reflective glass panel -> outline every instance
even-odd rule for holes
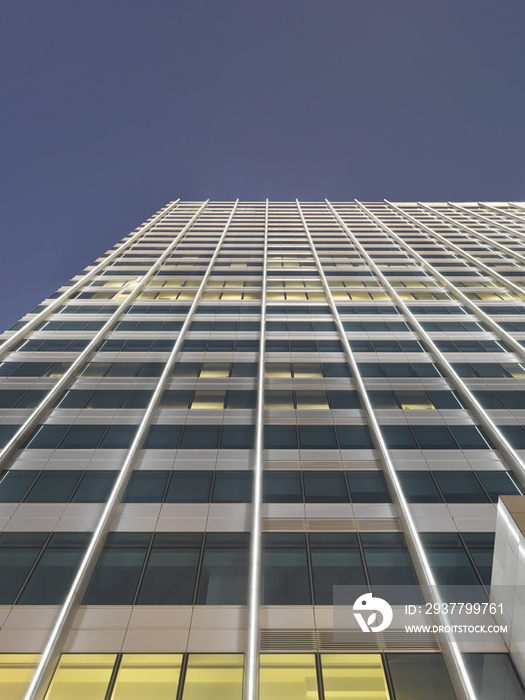
[[[359,551],[356,533],[309,533],[313,578],[315,605],[333,605],[333,585],[356,585],[366,583],[362,559]]]
[[[0,697],[4,700],[23,700],[33,676],[40,658],[38,654],[0,654]]]
[[[248,556],[249,533],[211,533],[207,535],[198,592],[197,605],[246,605],[247,593]]]
[[[412,653],[414,654],[387,654],[387,660],[397,700],[456,700],[443,658],[440,653],[422,654]]]
[[[263,533],[262,566],[262,605],[307,605],[311,604],[305,535],[301,533]]]
[[[314,654],[260,654],[260,690],[259,694],[260,700],[302,700],[317,700],[318,694],[315,658]]]
[[[244,656],[240,654],[190,654],[186,674],[182,700],[242,700],[244,664]]]
[[[48,691],[44,700],[86,700],[104,700],[116,658],[116,654],[63,654]]]
[[[182,654],[123,654],[111,700],[162,700],[172,700],[176,697],[182,659]]]
[[[368,700],[391,700],[387,685],[381,657],[379,654],[321,654],[323,684],[325,697],[330,700],[345,700],[366,698]]]

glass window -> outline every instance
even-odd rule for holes
[[[226,392],[224,390],[220,391],[208,390],[207,391],[201,390],[196,390],[191,406],[192,409],[224,409],[225,397]]]
[[[349,498],[343,472],[331,471],[304,471],[303,475],[305,495],[305,503],[345,503],[349,502]]]
[[[419,533],[438,586],[439,585],[476,585],[481,583],[457,533],[433,533]]]
[[[463,653],[463,659],[477,695],[477,700],[492,700],[496,698],[500,700],[524,700],[525,692],[509,656],[503,653]]]
[[[64,503],[69,501],[70,497],[80,478],[83,472],[74,470],[69,471],[55,470],[42,471],[27,496],[24,502],[31,503]]]
[[[437,653],[425,654],[399,654],[389,653],[386,657],[397,700],[457,700],[450,681],[442,655]]]
[[[59,446],[59,449],[96,449],[108,426],[98,425],[72,425],[69,429]]]
[[[172,476],[165,499],[166,503],[208,503],[210,499],[210,492],[212,477],[212,471],[174,471]]]
[[[150,428],[142,449],[176,449],[178,445],[180,435],[183,427],[179,425],[153,425]]]
[[[369,577],[373,592],[379,587],[378,596],[381,591],[385,591],[385,586],[418,586],[418,581],[402,533],[398,532],[378,533],[364,532],[360,535]],[[396,595],[393,591],[388,599],[391,604],[407,602],[403,600],[395,601]]]
[[[413,425],[411,428],[421,449],[458,449],[457,445],[450,432],[446,426],[438,425]]]
[[[457,397],[454,392],[450,391],[429,391],[428,393],[436,409],[459,409],[463,408]]]
[[[350,425],[346,426],[338,425],[336,429],[341,449],[373,449],[374,445],[367,425]]]
[[[144,698],[151,700],[171,700],[176,699],[182,661],[182,654],[123,654],[113,692],[110,700],[137,700]]]
[[[315,656],[311,654],[260,654],[260,689],[259,694],[260,700],[280,700],[285,697],[289,700],[317,700],[318,693]]]
[[[172,376],[179,377],[195,377],[199,376],[199,371],[201,367],[201,363],[176,363],[172,372]]]
[[[57,533],[53,534],[43,553],[31,575],[18,601],[22,605],[61,605],[65,599],[89,542],[91,533]]]
[[[175,409],[188,409],[193,393],[191,390],[168,390],[163,393],[160,403],[160,408]]]
[[[154,538],[153,545],[148,559],[136,604],[143,605],[192,605],[197,571],[202,543],[202,533],[157,533]]]
[[[204,554],[198,589],[197,604],[202,605],[246,605],[247,596],[249,533],[207,533]]]
[[[93,392],[85,404],[85,408],[96,409],[113,409],[118,408],[124,397],[126,392],[123,388],[122,390],[98,390]]]
[[[461,533],[462,538],[482,580],[488,587],[491,583],[491,579],[494,549],[495,533]]]
[[[264,398],[264,407],[267,409],[294,409],[293,391],[279,390],[266,390]]]
[[[122,425],[115,424],[110,425],[98,447],[101,449],[128,449],[131,445],[138,427],[137,425]]]
[[[489,500],[473,471],[434,471],[433,475],[447,503],[487,503]]]
[[[373,391],[367,392],[371,403],[374,408],[383,409],[399,409],[399,405],[394,392],[389,390],[384,390],[380,391]]]
[[[147,470],[149,471],[134,471],[127,486],[126,490],[122,499],[122,503],[161,503],[163,498],[169,473],[168,471]]]
[[[481,431],[477,426],[461,425],[451,425],[450,430],[457,441],[461,449],[490,449],[492,447],[487,439],[482,435]]]
[[[262,566],[262,605],[311,605],[305,535],[301,533],[263,533]]]
[[[498,425],[497,427],[514,449],[525,449],[525,432],[522,426],[510,425]]]
[[[326,699],[335,700],[347,700],[351,698],[370,698],[370,700],[391,700],[380,654],[321,654],[323,685]]]
[[[147,408],[148,405],[153,395],[153,391],[137,390],[129,390],[126,394],[122,403],[120,406],[121,409],[138,409]]]
[[[505,407],[511,410],[521,410],[525,408],[525,391],[498,391],[500,392],[495,392],[498,398],[501,400]],[[17,404],[17,409],[21,405]]]
[[[379,471],[364,470],[346,471],[347,480],[350,490],[352,503],[391,503],[392,501],[383,473]]]
[[[228,391],[227,394],[226,409],[250,409],[256,407],[257,393],[255,390],[240,390],[238,391]]]
[[[34,470],[10,470],[5,472],[0,480],[0,503],[17,503],[21,501],[31,485],[34,481],[39,472]]]
[[[31,681],[40,659],[40,655],[34,654],[0,654],[0,694],[3,700],[21,700],[23,699]]]
[[[78,487],[71,498],[71,503],[106,503],[118,475],[118,471],[88,471],[83,476]]]
[[[268,503],[302,503],[303,499],[301,485],[300,472],[296,471],[279,471],[265,471],[263,475],[263,502]]]
[[[309,533],[313,578],[314,597],[316,605],[333,605],[333,585],[354,585],[367,584],[362,560],[357,541],[357,535],[353,533]]]
[[[511,473],[506,471],[477,471],[476,475],[488,493],[490,497],[496,504],[500,495],[523,495],[523,490]]]
[[[356,391],[329,391],[328,393],[332,410],[333,409],[357,409],[362,408]]]
[[[217,471],[213,491],[212,502],[217,503],[251,503],[252,479],[252,471],[238,470],[240,471]]]
[[[496,409],[500,410],[506,408],[505,404],[501,402],[495,392],[491,391],[472,391],[475,397],[484,409]]]
[[[386,444],[389,449],[416,449],[417,445],[410,429],[408,426],[400,425],[381,425],[380,428],[381,432]]]
[[[300,409],[328,409],[329,407],[326,391],[300,390],[295,392],[297,408]]]
[[[38,428],[25,446],[25,449],[55,449],[65,434],[69,426],[59,425],[43,425]]]
[[[347,363],[323,363],[322,366],[324,376],[329,377],[351,377],[351,373]],[[295,370],[295,363],[294,365],[294,372]]]
[[[48,533],[4,532],[0,537],[0,568],[2,572],[0,579],[0,605],[11,605],[14,601],[48,538]]]
[[[116,659],[116,654],[63,654],[48,691],[44,700],[71,700],[71,698],[89,698],[89,700],[104,700]]]
[[[146,554],[151,537],[151,533],[142,533],[110,533],[107,539],[90,582],[83,600],[83,605],[131,605],[133,601]]]
[[[265,449],[298,449],[296,426],[292,425],[266,425],[264,431],[264,445]]]
[[[180,449],[216,449],[218,445],[220,425],[185,425],[181,442]]]
[[[301,449],[337,449],[338,447],[334,427],[330,425],[298,425],[300,444]]]
[[[220,445],[220,449],[254,449],[255,433],[255,425],[224,425],[222,429]]]
[[[240,654],[190,654],[186,673],[182,700],[225,700],[242,700],[244,667],[244,656]]]
[[[406,500],[410,503],[442,503],[443,500],[435,483],[430,472],[422,471],[397,471],[397,475],[401,484]]]

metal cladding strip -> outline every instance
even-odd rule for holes
[[[437,603],[441,600],[436,587],[436,583],[415,523],[382,434],[354,355],[350,345],[335,302],[332,295],[307,224],[298,200],[296,201],[299,212],[333,315],[348,362],[351,368],[357,390],[369,424],[375,447],[379,454],[385,478],[391,490],[401,524],[420,584],[430,587],[429,592]],[[476,695],[457,645],[447,637],[443,640],[447,645],[453,665],[450,669],[456,681],[454,685],[458,698],[476,700]],[[376,270],[376,266],[359,242],[349,235],[352,240],[372,269]],[[339,217],[327,199],[327,206],[340,226]],[[378,276],[382,277],[378,271]]]
[[[17,432],[0,452],[0,474],[4,471],[10,459],[21,446],[33,429],[37,426],[44,415],[71,380],[75,378],[77,371],[83,364],[96,350],[98,345],[115,323],[132,303],[143,289],[145,285],[186,234],[208,204],[207,200],[199,209],[173,241],[157,260],[142,279],[99,331],[92,339],[87,346],[78,356],[66,372],[33,411],[30,417],[22,424]]]
[[[0,359],[10,352],[12,348],[40,323],[64,303],[72,294],[80,289],[90,280],[97,275],[126,249],[155,225],[174,208],[179,204],[180,198],[172,203],[168,204],[161,212],[106,258],[93,269],[84,275],[65,292],[50,304],[45,307],[35,318],[27,322],[20,330],[16,332],[0,345]]]
[[[466,215],[477,219],[489,226],[493,227],[497,227],[510,236],[519,237],[525,235],[508,226],[493,219],[488,218],[477,212],[456,203],[451,202],[447,202],[447,205],[462,212]],[[488,209],[497,213],[502,216],[506,215],[494,207],[487,205],[485,205]],[[492,245],[496,245],[496,242],[489,239]],[[520,223],[525,223],[522,218]],[[513,218],[515,215],[510,214]]]
[[[238,205],[238,199],[234,205],[211,260],[193,301],[190,310],[168,359],[153,395],[139,426],[135,437],[120,471],[118,478],[105,506],[74,580],[53,629],[33,678],[23,700],[43,700],[43,699],[58,663],[65,642],[75,615],[79,607],[103,546],[117,508],[132,473],[136,458],[140,452],[154,414],[157,408],[187,331],[191,323],[195,311]]]
[[[483,208],[495,213],[503,217],[510,218],[517,221],[525,226],[525,221],[523,217],[516,214],[505,209],[501,209],[498,207],[481,202],[476,203],[479,208]],[[516,231],[513,229],[509,229],[516,235],[523,237],[525,234],[525,232]],[[473,215],[479,216],[476,212],[476,214],[469,209],[466,210]],[[494,223],[499,226],[500,224],[495,220]],[[452,203],[448,203],[453,206],[457,206]]]
[[[443,283],[444,287],[450,291],[483,322],[490,327],[495,334],[503,341],[509,344],[515,353],[525,362],[525,347],[518,342],[511,334],[503,329],[491,316],[487,314],[461,291],[440,272],[429,263],[396,233],[392,230],[370,211],[366,210],[368,215],[385,233],[396,241],[406,250],[424,267]],[[363,205],[359,205],[364,209],[367,208]]]
[[[382,281],[396,303],[413,325],[420,337],[424,338],[444,376],[453,384],[455,389],[476,418],[483,427],[520,481],[525,481],[525,465],[518,455],[508,442],[451,365],[426,332],[405,303],[399,296],[397,292],[363,247],[331,204],[327,201],[328,206],[337,220],[350,238],[366,258],[376,274]],[[382,222],[364,206],[356,200],[356,204],[376,223]]]
[[[418,206],[430,212],[435,216],[445,221],[449,224],[464,231],[472,236],[482,240],[491,247],[496,248],[507,255],[511,255],[521,262],[525,264],[525,257],[519,253],[514,251],[503,244],[471,228],[466,224],[462,223],[423,203],[417,202]],[[457,204],[447,203],[451,206],[468,214],[470,212]],[[490,223],[492,226],[497,225],[484,217],[476,214],[476,217]],[[515,237],[515,234],[512,230],[500,225],[499,227],[505,230],[506,233],[512,232]]]
[[[519,295],[521,299],[525,298],[525,290],[512,282],[499,273],[494,269],[486,265],[482,262],[450,241],[445,237],[435,231],[425,224],[416,219],[396,205],[386,200],[383,201],[401,216],[407,219],[413,224],[428,233],[442,242],[448,247],[453,250],[464,258],[468,260],[474,265],[481,269],[488,275],[500,280],[504,286],[514,291]]]
[[[266,199],[265,213],[263,274],[261,310],[257,398],[257,408],[255,446],[255,459],[253,475],[252,502],[252,518],[250,550],[248,596],[248,621],[245,682],[245,691],[243,696],[245,700],[256,700],[258,696],[259,644],[259,617],[261,574],[261,542],[262,521],[261,517],[263,484],[264,414],[265,338],[267,281],[268,220],[269,216],[269,203]]]
[[[509,205],[514,207],[522,211],[525,211],[525,206],[522,205],[514,202],[508,202]]]

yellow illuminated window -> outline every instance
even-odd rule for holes
[[[44,700],[104,700],[116,658],[116,654],[63,654]]]
[[[242,700],[243,672],[244,658],[242,654],[190,654],[189,658],[184,686],[183,700]]]
[[[114,690],[111,696],[111,700],[173,700],[176,696],[182,659],[182,654],[123,654]]]
[[[290,363],[265,363],[265,377],[280,378],[291,378],[291,368]]]
[[[329,409],[326,393],[325,391],[310,391],[302,390],[296,392],[297,408],[300,409]]]
[[[525,367],[519,364],[507,364],[502,366],[511,374],[513,378],[525,378]]]
[[[107,282],[102,286],[106,287],[113,288],[119,288],[124,286],[127,282],[127,280],[112,280]]]
[[[272,409],[294,409],[293,396],[293,391],[265,391],[265,401],[264,399],[265,408]]]
[[[312,301],[321,301],[326,299],[324,292],[308,292],[307,295],[308,299]]]
[[[321,367],[318,363],[294,363],[293,368],[295,378],[318,378],[323,377]]]
[[[0,697],[4,700],[23,700],[40,658],[40,655],[28,654],[0,654]]]
[[[425,391],[397,391],[396,393],[401,405],[402,409],[406,410],[415,409],[433,409],[435,408]]]
[[[200,377],[211,377],[218,378],[229,377],[230,363],[218,363],[208,362],[204,363],[202,369],[200,373]]]
[[[196,391],[191,407],[193,409],[221,409],[224,407],[225,391],[216,390],[208,391],[200,390],[202,391]]]
[[[324,689],[326,700],[361,700],[365,698],[369,700],[389,700],[390,696],[388,691],[380,654],[322,654],[321,658]]]
[[[260,658],[260,700],[304,700],[317,700],[318,697],[315,658],[313,654],[262,654]]]
[[[305,301],[307,298],[306,293],[302,292],[286,292],[285,296],[287,300],[292,301]]]

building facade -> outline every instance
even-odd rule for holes
[[[498,498],[525,494],[525,205],[516,203],[184,202],[171,202],[1,336],[0,355],[0,697],[4,700],[135,700],[256,700],[362,700],[521,700],[525,694],[503,634],[457,638],[442,629],[408,633],[401,618],[410,603],[442,620],[449,586],[462,586],[489,601]],[[356,592],[388,601],[394,623],[378,633],[375,612],[360,624],[347,597]]]

